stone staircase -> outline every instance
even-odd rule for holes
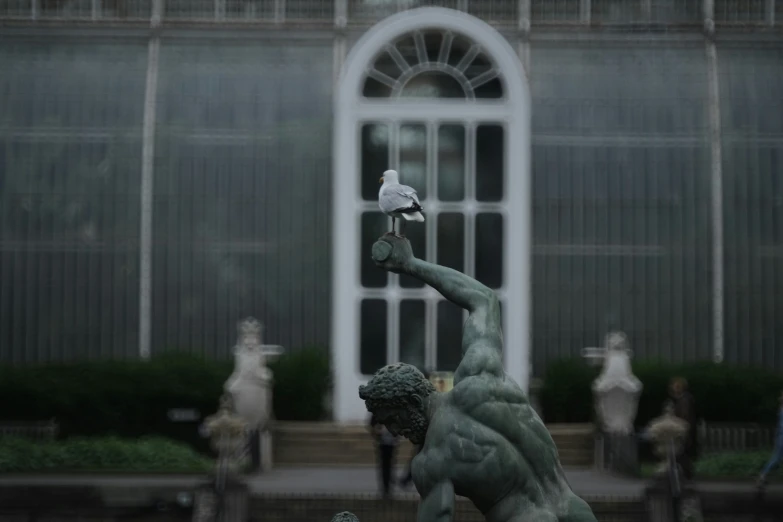
[[[366,425],[346,425],[322,422],[277,422],[272,429],[273,437],[273,454],[275,467],[332,467],[376,466],[374,444]],[[593,465],[594,439],[592,424],[556,424],[547,426],[559,451],[561,462],[565,467],[589,467]],[[401,447],[401,457],[397,462],[405,462],[413,450],[413,446],[406,440]]]

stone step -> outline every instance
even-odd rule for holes
[[[279,422],[272,428],[274,441],[273,446],[275,466],[283,467],[300,466],[375,466],[375,444],[366,425],[342,425],[334,423],[313,423]],[[590,467],[593,463],[593,427],[589,424],[581,424],[569,425],[558,424],[547,426],[558,449],[562,465],[569,467]],[[397,459],[407,461],[414,448],[407,440],[401,444]]]
[[[334,514],[343,511],[350,511],[357,515],[361,522],[399,522],[403,520],[415,520],[419,502],[418,498],[413,495],[403,498],[386,501],[365,495],[296,496],[274,497],[276,496],[252,496],[249,508],[250,522],[270,521],[303,522],[329,522]],[[610,499],[598,498],[592,499],[588,497],[587,500],[599,521],[625,522],[639,522],[647,518],[643,501],[639,499]],[[458,498],[454,519],[463,522],[483,522],[484,518],[467,499]]]

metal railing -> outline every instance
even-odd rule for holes
[[[0,0],[0,19],[5,20],[118,22],[165,23],[201,22],[247,24],[353,26],[370,25],[394,13],[421,6],[441,6],[460,10],[478,17],[494,25],[525,30],[531,26],[564,26],[649,25],[669,27],[685,26],[702,27],[708,20],[718,25],[767,26],[780,25],[783,14],[783,0],[385,0],[84,0]]]
[[[708,424],[702,423],[698,429],[700,451],[704,453],[717,453],[715,452],[766,450],[774,446],[775,431],[773,427],[756,424],[738,424],[734,423],[716,424],[712,423]]]

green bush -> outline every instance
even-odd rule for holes
[[[208,443],[198,435],[198,422],[172,423],[167,415],[171,408],[192,408],[201,412],[202,418],[215,412],[226,380],[233,370],[233,360],[215,361],[191,354],[171,353],[157,356],[148,361],[96,361],[23,367],[0,367],[0,421],[40,421],[56,417],[62,437],[83,436],[107,436],[138,437],[146,435],[158,435],[185,442],[202,451],[208,451]],[[325,350],[308,349],[284,354],[271,366],[275,371],[274,401],[275,415],[277,419],[317,420],[323,417],[323,398],[329,387],[329,359]]]
[[[592,421],[594,409],[593,404],[593,397],[590,391],[592,382],[598,374],[599,370],[586,364],[580,359],[563,359],[549,364],[540,392],[540,401],[545,421],[549,423],[575,423]]]
[[[642,426],[661,413],[663,404],[668,399],[668,383],[673,376],[685,376],[696,402],[697,416],[709,422],[728,422],[774,424],[779,408],[778,398],[783,387],[783,375],[766,369],[700,362],[678,365],[652,361],[633,361],[633,371],[645,386],[640,399],[636,422],[638,426]],[[591,384],[601,369],[589,366],[583,359],[562,359],[549,365],[545,375],[540,398],[544,416],[546,422],[588,422],[592,420],[594,411]]]
[[[695,469],[697,476],[704,478],[733,478],[738,479],[747,478],[756,479],[771,456],[771,451],[754,451],[752,452],[730,452],[705,455],[696,462]],[[783,478],[783,471],[779,468],[770,474],[770,478]]]
[[[274,374],[274,382],[273,407],[276,419],[288,421],[315,421],[322,420],[325,414],[324,400],[332,385],[329,357],[327,351],[316,348],[308,348],[284,354],[269,365]]]
[[[198,453],[188,446],[165,439],[152,437],[135,440],[125,440],[113,437],[93,438],[73,438],[62,441],[53,441],[41,442],[18,438],[0,437],[0,473],[19,472],[62,471],[118,471],[157,472],[205,472],[213,467],[213,461]]]

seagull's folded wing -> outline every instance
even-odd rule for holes
[[[410,209],[415,209],[417,210],[421,208],[415,191],[409,187],[401,186],[394,186],[384,191],[380,196],[379,201],[381,209],[386,212],[403,211]]]

